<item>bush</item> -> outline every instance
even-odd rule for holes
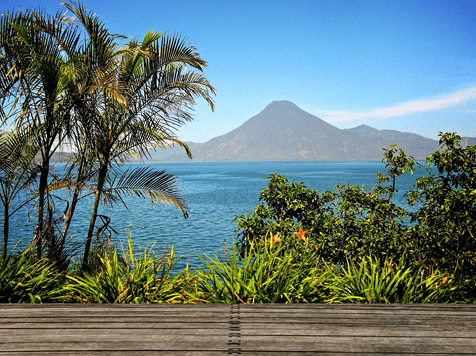
[[[67,274],[69,282],[64,288],[65,300],[69,301],[103,303],[152,303],[171,302],[182,295],[175,292],[173,280],[168,273],[177,262],[173,250],[168,254],[166,250],[159,259],[151,250],[145,249],[142,255],[137,258],[134,254],[134,247],[129,236],[127,250],[123,249],[122,259],[118,256],[117,249],[110,253],[106,252],[98,256],[100,262],[95,269],[90,268]]]
[[[251,243],[244,256],[240,259],[237,247],[233,243],[233,250],[227,250],[225,260],[217,254],[216,259],[208,258],[209,261],[202,259],[208,267],[200,273],[199,289],[204,300],[208,302],[243,303],[271,303],[326,302],[332,301],[336,294],[332,285],[325,278],[331,273],[316,261],[313,253],[298,254],[295,250],[291,251],[285,250],[285,245],[273,239],[274,235],[270,234],[270,239],[259,245]]]
[[[449,276],[436,271],[431,272],[422,266],[407,266],[402,258],[397,265],[391,259],[381,262],[376,259],[371,257],[361,259],[361,261],[348,263],[346,268],[340,269],[336,272],[341,279],[340,283],[344,287],[339,290],[341,290],[340,299],[345,301],[369,303],[425,303],[446,301],[450,299],[451,295],[455,288],[451,286],[451,280]]]
[[[63,275],[57,271],[54,264],[44,259],[38,261],[34,261],[31,255],[31,250],[28,249],[18,254],[13,254],[13,252],[8,255],[2,254],[0,258],[0,303],[35,303],[50,302],[58,300],[60,293],[60,288],[64,279]]]
[[[380,261],[389,260],[399,261],[403,259],[417,266],[431,270],[437,270],[452,276],[454,284],[458,286],[454,296],[456,300],[473,300],[476,292],[476,150],[474,146],[461,147],[459,135],[447,133],[439,135],[441,148],[430,155],[424,165],[418,165],[412,157],[406,156],[405,151],[392,146],[384,151],[384,162],[388,171],[384,174],[378,173],[375,188],[368,190],[354,186],[336,186],[335,190],[322,193],[295,182],[290,182],[279,174],[269,175],[269,185],[260,193],[260,203],[251,215],[243,215],[236,218],[240,253],[243,257],[253,244],[260,244],[271,232],[280,234],[286,249],[295,250],[299,246],[293,234],[300,229],[307,231],[309,246],[313,246],[318,252],[317,257],[328,263],[344,267],[371,255]],[[391,199],[397,191],[397,178],[407,172],[412,173],[417,165],[424,171],[424,176],[416,180],[415,189],[406,193],[407,205],[402,207],[396,205]]]

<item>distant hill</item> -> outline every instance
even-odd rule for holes
[[[186,154],[185,149],[177,145],[167,149],[160,149],[154,150],[150,152],[151,157],[146,160],[151,161],[155,161],[162,162],[167,161],[171,159],[171,157],[178,157],[183,156],[184,159],[189,157]],[[191,142],[186,142],[190,149],[193,155],[198,148],[204,144]]]
[[[438,141],[429,139],[415,134],[389,130],[378,130],[365,125],[350,129],[340,129],[304,111],[291,102],[287,101],[275,101],[270,104],[262,111],[248,120],[239,127],[224,135],[214,138],[192,150],[194,157],[193,161],[331,161],[354,160],[382,160],[382,148],[395,144],[406,150],[407,154],[419,160],[424,159],[433,151],[439,148]],[[169,160],[187,160],[186,154],[179,156],[172,156]]]
[[[465,146],[472,145],[472,146],[476,145],[476,137],[462,137],[461,143],[462,147],[467,147]]]
[[[151,150],[149,158],[143,158],[147,161],[151,161],[164,162],[170,160],[171,157],[178,157],[183,156],[183,158],[188,158],[185,151],[182,147],[176,145],[172,147],[167,149],[163,149]],[[54,153],[52,157],[52,162],[62,163],[67,162],[71,157],[71,152],[63,152],[59,151]],[[193,154],[194,154],[195,150],[203,144],[200,143],[186,142]],[[129,162],[136,162],[141,161],[138,159],[130,159]],[[39,155],[36,160],[39,161]],[[178,160],[176,158],[172,160]]]
[[[361,125],[357,127],[344,130],[349,132],[354,133],[367,140],[370,138],[378,143],[378,145],[385,145],[381,147],[387,147],[391,145],[397,145],[397,147],[406,150],[407,154],[412,156],[417,159],[424,159],[433,151],[439,148],[438,141],[426,138],[417,134],[402,132],[394,130],[378,130],[366,125]]]
[[[203,144],[199,143],[187,142],[193,154],[193,161],[332,161],[355,160],[382,160],[382,149],[394,145],[406,150],[407,154],[418,160],[424,160],[431,153],[439,148],[439,141],[426,138],[420,135],[392,130],[380,130],[364,125],[348,129],[340,129],[304,111],[291,102],[287,101],[274,101],[258,114],[252,117],[239,127],[224,135],[214,138]],[[160,149],[151,152],[151,156],[148,161],[164,162],[169,161],[189,161],[184,149],[178,146],[167,149]],[[462,146],[476,145],[476,137],[462,137]],[[60,152],[53,159],[60,162],[68,159],[70,153]]]
[[[276,101],[267,106],[262,112],[246,121],[243,125],[225,135],[210,140],[201,147],[196,154],[197,160],[210,161],[312,161],[333,160],[372,159],[378,153],[378,149],[369,149],[362,139],[351,133],[341,130],[302,110],[294,104],[288,101]]]
[[[57,151],[52,155],[51,160],[52,162],[59,163],[64,163],[68,161],[71,157],[71,152],[59,151]],[[35,157],[36,162],[40,162],[41,157],[40,154],[37,154],[36,159]]]

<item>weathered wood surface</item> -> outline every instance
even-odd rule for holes
[[[14,305],[0,304],[0,355],[38,354],[75,355],[315,355],[476,355],[476,305],[358,305],[284,304],[246,305],[242,304],[188,305],[82,305],[60,304],[38,305]]]

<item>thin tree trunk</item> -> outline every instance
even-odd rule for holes
[[[44,215],[45,197],[47,193],[48,184],[49,164],[49,157],[43,163],[40,171],[40,175],[38,205],[38,221],[35,232],[35,240],[37,247],[37,258],[41,260],[42,252],[42,237],[44,229]]]
[[[84,268],[88,261],[88,257],[90,250],[91,243],[94,231],[95,223],[97,216],[100,198],[102,193],[107,173],[107,164],[104,164],[100,169],[98,175],[98,181],[92,215],[91,216],[89,229],[86,241],[83,259],[82,266]]]
[[[4,215],[3,234],[3,248],[2,253],[1,260],[4,260],[7,254],[7,249],[9,230],[9,206],[5,204],[4,209]]]
[[[67,218],[66,218],[64,227],[60,246],[63,247],[66,239],[67,233],[69,229],[75,209],[78,201],[78,197],[80,192],[82,189],[83,162],[83,160],[82,159],[77,173],[77,180],[75,189],[71,202],[70,208],[68,212]]]
[[[61,243],[60,244],[61,248],[64,246],[66,238],[69,228],[71,224],[72,218],[78,201],[78,197],[81,190],[79,181],[77,184],[72,198],[70,207],[68,211],[68,214],[66,218],[62,235]]]

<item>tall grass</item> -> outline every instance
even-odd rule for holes
[[[137,256],[134,253],[134,247],[129,236],[126,250],[122,245],[122,258],[119,258],[117,248],[110,252],[106,250],[102,254],[97,256],[100,262],[95,268],[89,268],[85,270],[76,270],[66,275],[69,282],[63,289],[65,300],[70,301],[101,303],[169,303],[180,297],[179,293],[174,292],[173,278],[169,275],[172,268],[178,261],[175,257],[173,249],[169,252],[165,250],[161,257],[157,257],[152,248],[144,249],[143,253]]]
[[[407,266],[402,258],[397,264],[391,259],[381,261],[372,257],[366,257],[357,262],[349,261],[347,267],[338,271],[341,287],[341,298],[347,301],[369,303],[426,303],[444,301],[449,300],[455,288],[451,284],[451,279],[447,274],[429,270],[421,266]]]
[[[58,272],[54,265],[45,259],[35,261],[32,257],[31,249],[27,249],[17,254],[14,251],[7,255],[1,255],[0,260],[0,303],[34,303],[51,302],[56,301],[61,292],[60,291],[64,281],[62,274]]]
[[[238,257],[239,254],[235,243],[232,250],[228,249],[224,260],[220,255],[216,254],[215,258],[202,259],[208,267],[200,272],[199,290],[207,302],[220,303],[271,303],[330,302],[334,301],[337,295],[334,285],[328,282],[327,278],[332,272],[320,264],[313,254],[299,254],[294,251],[286,251],[282,245],[273,244],[262,246],[251,244],[241,261]]]

